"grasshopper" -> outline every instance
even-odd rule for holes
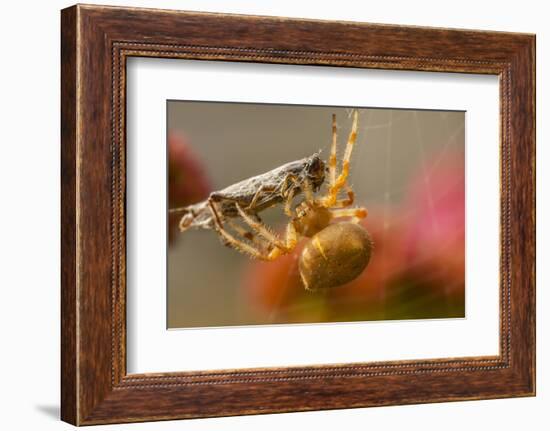
[[[320,188],[325,179],[325,165],[317,152],[310,156],[299,160],[293,161],[262,174],[240,181],[221,190],[212,192],[206,200],[185,207],[168,210],[172,214],[182,214],[179,225],[180,231],[184,232],[189,228],[210,229],[215,229],[229,219],[240,217],[242,211],[258,220],[260,212],[285,201],[285,214],[291,215],[290,207],[293,198],[303,191],[305,181],[316,191]]]

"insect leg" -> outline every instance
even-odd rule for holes
[[[178,225],[180,232],[185,232],[192,224],[195,217],[195,216],[192,212],[188,212],[190,213],[185,214],[181,217]]]
[[[207,205],[207,200],[200,202],[185,206],[186,207],[172,208],[168,209],[168,213],[171,219],[175,216],[180,216],[179,223],[179,228],[182,233],[191,227],[198,227],[205,228],[209,224],[210,212]]]
[[[303,180],[302,187],[305,197],[307,201],[312,201],[314,200],[313,187],[310,180],[306,177]]]
[[[258,188],[258,189],[254,195],[250,203],[247,208],[247,210],[254,210],[254,209],[259,198],[262,197],[265,192],[272,192],[276,189],[272,186],[263,185]]]
[[[293,200],[296,194],[296,188],[295,190],[294,188],[289,191],[284,203],[284,212],[287,216],[292,217],[292,206]]]
[[[298,181],[296,176],[292,174],[287,174],[281,184],[281,195],[284,200],[284,212],[287,216],[292,217],[292,212],[291,208],[293,200],[296,194]]]
[[[311,201],[314,199],[313,192],[313,188],[309,179],[306,176],[301,182],[296,175],[292,174],[287,174],[283,182],[283,186],[281,194],[285,200],[284,211],[287,216],[292,217],[292,212],[291,208],[294,197],[297,195],[297,191],[301,189],[304,193],[306,200]]]

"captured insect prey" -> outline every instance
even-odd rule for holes
[[[215,230],[224,244],[255,259],[273,261],[293,251],[302,237],[308,238],[299,257],[299,271],[304,288],[311,291],[339,286],[356,278],[365,270],[370,260],[373,248],[372,236],[358,223],[367,216],[367,209],[360,207],[353,207],[354,193],[349,183],[350,160],[357,136],[358,120],[358,110],[353,110],[351,127],[340,168],[337,158],[337,136],[336,115],[332,114],[332,139],[329,159],[325,163],[319,153],[285,164],[265,173],[241,181],[218,191],[212,192],[206,200],[189,206],[169,210],[173,214],[181,214],[179,226],[181,232],[194,228]],[[276,233],[261,220],[260,212],[280,204],[289,220],[282,236]],[[321,197],[315,195],[323,189]]]

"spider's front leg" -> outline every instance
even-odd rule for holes
[[[322,206],[326,208],[331,208],[335,206],[348,206],[343,204],[338,199],[338,195],[341,189],[346,187],[349,170],[350,161],[353,148],[356,142],[358,125],[358,109],[353,109],[353,120],[351,130],[349,135],[342,162],[342,169],[338,177],[336,174],[337,159],[336,154],[337,131],[335,119],[335,115],[333,115],[332,129],[333,137],[331,148],[331,153],[329,159],[329,189],[327,195],[321,199]],[[353,199],[352,195],[348,186],[348,200]]]

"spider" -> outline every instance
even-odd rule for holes
[[[227,223],[241,238],[228,231],[225,227],[216,204],[212,199],[208,200],[208,205],[212,213],[214,227],[226,245],[259,260],[272,261],[293,251],[302,237],[309,238],[300,255],[299,262],[300,275],[306,290],[314,290],[341,285],[356,278],[367,266],[372,252],[373,244],[369,234],[358,222],[367,216],[367,209],[360,207],[351,207],[354,202],[354,192],[348,184],[349,170],[351,154],[357,138],[358,111],[354,109],[352,124],[341,165],[341,171],[337,173],[337,134],[336,115],[332,114],[332,139],[330,156],[328,162],[328,187],[324,196],[316,197],[314,192],[320,187],[307,176],[301,178],[294,188],[288,188],[289,192],[285,194],[284,205],[285,214],[290,218],[283,237],[275,233],[260,220],[256,213],[245,210],[237,200],[233,203],[238,214],[250,230],[225,219]],[[303,193],[303,201],[293,208],[293,200],[299,192]],[[348,195],[344,198],[338,197],[343,190]],[[333,221],[346,217],[349,221]],[[321,160],[321,170],[324,170],[324,164]],[[296,181],[295,177],[290,177],[291,182]]]

